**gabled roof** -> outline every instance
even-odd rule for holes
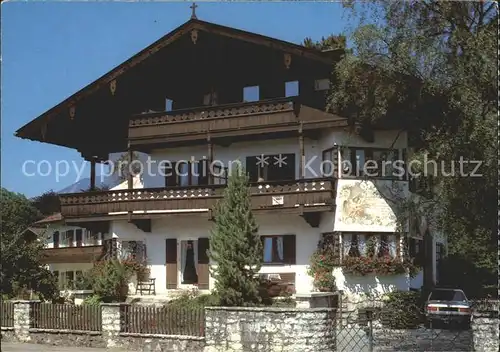
[[[90,95],[97,90],[115,80],[133,67],[139,64],[157,52],[193,30],[203,31],[222,36],[229,37],[267,47],[284,51],[291,54],[329,64],[333,62],[331,52],[322,52],[316,49],[310,48],[262,35],[220,25],[195,19],[191,19],[161,38],[135,55],[63,101],[16,131],[15,135],[22,138],[29,138],[29,128],[36,126],[40,127],[42,122],[67,109],[72,106],[83,98]]]
[[[55,213],[38,221],[33,224],[34,227],[38,227],[47,225],[53,223],[63,221],[64,218],[62,217],[61,213]]]

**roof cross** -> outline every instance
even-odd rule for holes
[[[193,10],[192,11],[191,19],[197,19],[196,12],[196,8],[199,6],[195,4],[197,3],[192,2],[194,3],[189,7]]]

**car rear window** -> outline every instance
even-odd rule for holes
[[[431,292],[430,299],[431,300],[453,301],[465,301],[466,299],[465,295],[460,291],[446,290],[436,290]]]

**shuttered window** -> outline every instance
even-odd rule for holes
[[[177,239],[166,239],[166,283],[167,289],[177,289],[177,281],[178,276],[177,267]]]
[[[263,250],[264,264],[296,264],[296,235],[277,235],[275,236],[260,236],[263,244]]]
[[[207,253],[209,246],[209,238],[198,238],[198,261],[197,265],[198,283],[198,288],[202,290],[209,290],[209,276],[210,278],[209,270],[209,257]]]

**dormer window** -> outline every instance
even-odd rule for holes
[[[299,96],[299,81],[288,81],[290,82],[285,82],[285,97],[288,97]]]
[[[250,102],[259,101],[260,97],[259,86],[249,86],[243,88],[243,101],[246,102]]]
[[[172,100],[168,98],[166,98],[165,103],[165,111],[172,111],[173,109],[173,100]]]
[[[329,89],[330,87],[330,80],[327,78],[323,78],[325,79],[319,79],[315,80],[315,91],[324,91]]]
[[[218,104],[217,93],[218,92],[213,91],[212,92],[204,95],[203,98],[203,105],[208,106],[213,106]]]

